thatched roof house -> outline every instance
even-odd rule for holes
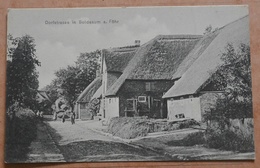
[[[172,74],[174,74],[180,64],[186,57],[189,53],[200,40],[203,37],[199,35],[159,35],[153,39],[143,45],[138,49],[118,80],[110,87],[105,96],[111,96],[116,95],[118,91],[124,83],[126,79],[127,80],[166,80],[164,79],[171,80],[172,78]]]
[[[233,22],[206,36],[202,39],[201,44],[203,44],[203,40],[206,41],[207,45],[204,45],[195,47],[181,64],[175,74],[173,74],[173,79],[180,78],[162,97],[167,99],[168,113],[168,118],[173,119],[177,117],[180,113],[185,115],[185,117],[196,118],[194,119],[201,120],[202,113],[204,113],[214,106],[218,97],[220,93],[217,93],[217,91],[204,89],[212,82],[211,79],[212,74],[217,70],[219,66],[223,64],[223,61],[221,60],[221,56],[224,51],[227,44],[231,44],[237,49],[241,43],[249,45],[249,18],[250,17],[246,16],[242,18]]]
[[[139,47],[131,56],[132,58],[116,81],[111,86],[107,88],[105,95],[108,100],[105,104],[109,108],[105,107],[107,115],[111,117],[116,116],[124,116],[129,114],[131,116],[139,110],[139,115],[144,115],[155,116],[161,118],[166,117],[166,112],[165,108],[166,104],[162,99],[162,95],[172,86],[177,79],[173,79],[173,74],[176,73],[181,64],[189,55],[197,45],[202,43],[203,36],[199,35],[160,35]],[[119,109],[116,113],[114,109]],[[113,112],[113,116],[109,114]]]
[[[112,49],[103,51],[102,64],[102,85],[94,95],[93,97],[102,97],[100,112],[104,118],[109,118],[117,116],[126,116],[145,115],[154,116],[160,118],[164,118],[168,117],[167,111],[174,109],[171,105],[175,103],[176,99],[191,98],[187,101],[183,100],[180,107],[177,111],[188,111],[187,116],[201,120],[200,97],[194,97],[194,95],[198,96],[199,91],[206,85],[211,73],[214,72],[221,63],[220,55],[224,50],[227,43],[232,43],[236,46],[241,43],[249,43],[248,16],[246,16],[206,35],[159,35],[141,46],[125,47]],[[192,113],[194,108],[200,114]],[[189,104],[192,100],[192,105]]]

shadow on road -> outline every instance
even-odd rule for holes
[[[56,131],[58,130],[56,130],[50,126],[51,125],[47,122],[43,122],[46,124],[46,129],[47,127],[48,131],[56,144],[58,142],[62,139],[62,136]],[[44,121],[52,121],[52,119],[44,118]]]
[[[116,142],[107,141],[95,140],[87,140],[89,141],[85,141],[73,142],[66,145],[62,145],[61,144],[60,149],[63,154],[66,161],[71,162],[76,161],[80,162],[87,161],[96,161],[94,162],[103,161],[111,161],[115,160],[126,161],[140,161],[144,160],[149,161],[162,160],[160,161],[167,160],[171,160],[171,159],[167,157],[157,153],[151,150],[147,149],[140,148],[135,146],[131,146],[127,144]]]

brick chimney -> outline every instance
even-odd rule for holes
[[[139,40],[135,40],[135,46],[138,46],[139,48],[141,41]]]

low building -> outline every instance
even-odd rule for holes
[[[201,52],[200,49],[195,47],[195,50],[190,53],[188,57],[184,60],[175,74],[173,74],[173,78],[179,78],[171,88],[165,93],[163,97],[167,100],[168,118],[172,120],[179,118],[193,118],[199,121],[203,120],[202,115],[208,111],[215,106],[216,101],[222,93],[220,91],[213,87],[215,81],[211,78],[213,73],[217,71],[219,66],[223,64],[223,61],[221,60],[221,56],[224,51],[227,44],[231,44],[237,49],[241,43],[248,44],[249,46],[249,18],[250,17],[246,16],[229,24],[206,36],[202,39],[207,43],[212,36],[213,39]],[[190,61],[193,64],[188,65]]]
[[[74,110],[78,119],[85,120],[94,118],[90,108],[90,103],[92,99],[93,96],[99,88],[101,86],[102,82],[101,77],[98,77],[92,81],[84,90],[79,96],[75,102]]]

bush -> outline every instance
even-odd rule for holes
[[[235,132],[230,129],[225,129],[224,131],[220,131],[212,130],[212,129],[207,131],[207,143],[208,147],[213,148],[225,150],[229,150],[243,152],[253,152],[254,150],[254,143],[253,134],[247,135],[246,136],[240,131]]]
[[[8,162],[15,162],[20,161],[26,159],[26,153],[28,152],[28,148],[32,141],[36,138],[37,134],[37,128],[36,130],[37,120],[34,112],[28,109],[23,109],[19,108],[15,113],[15,117],[13,118],[7,115],[6,130],[6,156],[5,154],[6,159],[4,159]]]

